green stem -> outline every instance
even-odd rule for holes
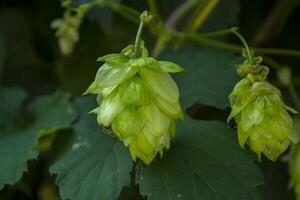
[[[141,49],[140,50],[141,41],[141,37],[144,24],[144,21],[142,20],[140,20],[140,24],[138,30],[135,41],[134,52],[133,58],[134,56],[134,58],[138,58],[140,57],[140,53]]]
[[[213,39],[206,37],[202,36],[202,34],[196,34],[180,33],[176,35],[176,36],[184,40],[189,40],[193,42],[197,43],[200,45],[210,46],[212,47],[219,48],[236,52],[239,52],[243,50],[243,47],[242,47],[238,45]],[[291,56],[300,57],[300,51],[294,50],[275,48],[252,48],[253,51],[258,55],[276,55]]]
[[[252,65],[253,61],[253,56],[249,47],[246,41],[242,35],[237,31],[237,28],[233,28],[231,29],[233,34],[237,36],[243,44],[246,50],[247,56],[247,57]]]
[[[154,15],[149,14],[148,11],[144,11],[140,16],[140,22],[138,30],[135,41],[134,52],[134,53],[133,57],[135,58],[139,58],[141,55],[141,37],[144,25],[149,22],[150,22],[153,16]]]
[[[141,13],[129,7],[123,5],[119,3],[111,1],[106,1],[105,3],[108,7],[122,15],[132,21],[136,23],[138,23],[139,17],[141,14]]]
[[[219,48],[236,52],[239,52],[243,50],[241,46],[234,44],[213,39],[209,38],[211,36],[217,36],[224,35],[230,33],[232,33],[230,28],[225,30],[209,33],[202,33],[198,34],[188,33],[177,33],[176,36],[177,37],[179,36],[181,39],[188,40],[192,41],[201,45],[204,45],[212,47]],[[253,51],[258,55],[274,55],[291,56],[300,57],[300,51],[287,49],[275,48],[252,48]],[[135,22],[138,22],[138,18],[140,14],[141,13],[131,8],[115,2],[111,2],[113,3],[106,3],[105,5],[109,7],[113,10],[125,16]],[[98,6],[104,7],[103,6],[103,1],[101,4],[99,0]]]
[[[198,33],[198,35],[205,37],[214,37],[221,36],[229,34],[232,34],[232,29],[234,29],[234,26],[233,28],[225,29],[218,31],[210,32],[202,33]]]

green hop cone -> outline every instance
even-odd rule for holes
[[[128,146],[133,159],[140,158],[144,163],[149,164],[159,152],[162,157],[164,149],[169,149],[171,137],[174,136],[176,129],[176,119],[183,119],[183,115],[179,101],[179,92],[176,84],[168,73],[183,72],[181,67],[174,63],[166,61],[158,61],[148,56],[148,51],[141,42],[140,58],[134,58],[134,46],[130,45],[124,49],[120,54],[111,54],[99,58],[98,61],[104,61],[104,64],[99,68],[94,81],[89,87],[85,93],[97,94],[99,107],[90,112],[97,114],[97,118],[98,124],[107,127],[111,126],[114,134]]]
[[[297,198],[297,200],[300,200],[300,144],[298,144],[294,146],[292,152],[289,163],[290,171],[291,181],[294,188],[295,193]]]
[[[288,147],[290,143],[292,124],[292,120],[287,110],[294,111],[294,110],[286,106],[282,100],[281,93],[278,89],[265,80],[266,76],[266,73],[256,74],[249,73],[236,85],[229,97],[232,110],[227,120],[229,121],[234,118],[237,124],[238,139],[241,147],[244,148],[245,144],[247,143],[251,149],[258,155],[259,160],[261,160],[261,152],[270,160],[275,161]]]

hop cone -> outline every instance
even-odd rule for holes
[[[286,150],[290,143],[290,138],[292,126],[292,119],[286,110],[292,110],[283,103],[280,91],[259,75],[255,75],[250,73],[237,84],[229,97],[232,110],[228,118],[228,122],[234,117],[237,124],[239,145],[244,148],[246,142],[250,147],[258,156],[259,160],[261,159],[261,152],[269,159],[274,161]]]
[[[89,5],[82,4],[82,5],[75,10],[73,10],[69,8],[65,11],[63,18],[64,19],[57,19],[52,22],[51,25],[52,28],[57,30],[56,33],[56,37],[58,38],[58,42],[60,50],[63,55],[67,55],[71,53],[79,39],[79,28],[81,24],[83,18],[85,14],[89,7]]]
[[[297,197],[297,200],[300,200],[300,145],[298,144],[294,146],[290,160],[290,172],[292,183],[294,187],[295,193]]]
[[[171,136],[174,136],[176,128],[176,120],[184,118],[179,103],[179,92],[176,84],[168,73],[183,71],[181,67],[173,63],[165,61],[158,61],[148,56],[147,51],[142,44],[142,56],[138,59],[133,58],[133,44],[122,50],[121,54],[111,54],[97,59],[105,62],[97,73],[95,80],[86,91],[86,93],[98,94],[98,107],[91,112],[97,114],[98,125],[111,126],[114,134],[128,146],[133,159],[139,158],[146,164],[150,163],[159,152],[162,157],[164,149],[169,149]]]

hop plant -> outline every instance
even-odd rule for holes
[[[99,58],[98,61],[103,61],[104,63],[97,72],[95,80],[89,87],[85,93],[97,94],[99,107],[90,112],[97,114],[97,118],[98,124],[106,127],[111,126],[114,135],[124,142],[129,149],[133,159],[140,158],[144,163],[149,164],[159,152],[162,157],[164,149],[170,149],[170,141],[176,130],[176,119],[184,119],[179,101],[179,92],[176,84],[169,74],[184,71],[181,67],[174,63],[166,61],[158,61],[153,58],[148,56],[148,52],[141,40],[137,40],[137,45],[130,45],[122,50],[120,54],[110,54]]]
[[[72,8],[69,1],[66,1],[63,6],[67,8],[64,14],[63,19],[57,19],[52,22],[51,25],[52,28],[57,30],[56,33],[56,37],[58,38],[58,42],[60,50],[63,55],[69,55],[73,50],[76,43],[78,42],[79,38],[79,28],[81,24],[83,18],[87,10],[89,9],[90,5],[88,4],[83,4],[77,8]]]
[[[274,86],[265,80],[268,73],[268,68],[259,64],[263,60],[258,57],[250,65],[248,60],[242,65],[238,65],[238,72],[245,77],[237,83],[232,92],[229,96],[230,104],[232,108],[231,112],[227,120],[228,122],[234,118],[237,125],[238,139],[240,145],[243,149],[246,143],[258,156],[259,161],[262,153],[270,160],[275,161],[288,147],[290,143],[292,126],[292,120],[287,110],[294,112],[296,111],[285,105],[282,99],[281,92]]]

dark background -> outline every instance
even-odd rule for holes
[[[83,22],[80,31],[80,40],[72,54],[65,57],[60,55],[55,35],[55,31],[50,28],[50,24],[53,20],[62,16],[64,10],[58,0],[0,0],[0,86],[16,86],[24,88],[29,94],[30,98],[38,95],[51,93],[58,89],[69,91],[75,96],[80,95],[93,79],[99,66],[95,58],[108,53],[117,52],[134,40],[137,24],[131,22],[119,15],[114,13],[107,9],[96,9],[90,12]],[[284,48],[300,50],[300,7],[295,6],[300,2],[296,0],[241,0],[238,21],[234,26],[239,26],[242,33],[252,46],[263,47]],[[53,156],[49,151],[41,154],[39,161],[30,161],[28,171],[20,182],[13,186],[7,186],[0,194],[0,199],[18,199],[22,200],[33,199],[52,200],[59,199],[57,195],[57,189],[47,170]],[[265,160],[262,166],[265,177],[266,186],[261,189],[265,200],[282,200],[294,199],[292,191],[288,189],[288,176],[286,163],[282,162],[273,163]],[[270,56],[280,64],[288,65],[292,69],[296,87],[300,86],[298,79],[300,64],[300,57]],[[166,1],[157,1],[161,15],[166,18],[175,7],[183,1],[164,0]],[[140,11],[147,9],[147,1],[133,1],[125,0],[121,2]],[[135,191],[125,191],[121,199],[140,199]],[[151,48],[156,40],[149,33],[145,33],[145,39]],[[276,83],[276,74],[273,70],[270,78]],[[229,42],[240,43],[233,37],[229,37]],[[289,100],[289,94],[283,89],[286,99]],[[261,33],[266,34],[262,39],[258,39]],[[272,28],[266,28],[270,23]]]

